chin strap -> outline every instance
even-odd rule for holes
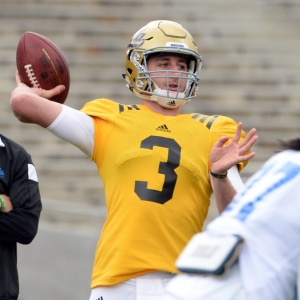
[[[170,109],[174,109],[184,105],[190,101],[191,100],[184,100],[184,93],[180,93],[159,89],[155,89],[155,95],[150,96],[150,100],[153,101],[157,102],[158,104],[162,106]]]
[[[147,97],[142,97],[148,100],[156,102],[163,107],[171,109],[174,109],[184,105],[190,101],[190,99],[188,100],[184,100],[185,96],[185,93],[183,93],[171,91],[160,89],[156,83],[152,80],[151,80],[155,88],[152,95],[148,96],[149,95],[144,95]]]
[[[190,101],[192,99],[186,100],[177,99],[171,98],[167,98],[167,97],[169,93],[169,97],[172,97],[172,93],[177,96],[181,94],[184,95],[183,93],[171,92],[167,93],[169,92],[166,90],[161,90],[159,91],[159,95],[152,95],[150,96],[146,94],[142,94],[142,95],[138,93],[133,89],[132,92],[138,97],[147,100],[151,101],[156,102],[163,107],[171,109],[174,109],[184,105]],[[165,95],[166,97],[163,96]]]

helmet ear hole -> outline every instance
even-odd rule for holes
[[[132,72],[132,69],[128,68],[127,67],[127,71],[131,76]]]
[[[131,52],[132,54],[133,49],[132,49],[128,51],[127,54],[127,59],[130,60]]]

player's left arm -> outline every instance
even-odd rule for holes
[[[228,173],[231,175],[224,178],[218,178],[211,175],[210,176],[211,183],[214,191],[218,211],[221,213],[232,200],[237,191],[238,176],[236,173],[238,164],[245,161],[249,160],[255,156],[255,152],[250,151],[251,148],[257,140],[256,129],[252,128],[241,142],[240,141],[242,133],[242,123],[239,122],[235,133],[231,141],[228,144],[229,136],[222,136],[215,144],[210,154],[210,171],[216,174],[224,175]]]

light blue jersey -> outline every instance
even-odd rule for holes
[[[182,274],[171,281],[168,287],[169,295],[167,299],[187,299],[191,300],[214,299],[230,300],[234,299],[269,300],[297,300],[297,288],[300,282],[299,276],[300,268],[300,151],[286,150],[271,157],[247,182],[244,189],[237,194],[233,201],[221,215],[208,225],[206,232],[211,235],[237,234],[242,236],[247,241],[240,253],[239,260],[225,277],[221,278]]]

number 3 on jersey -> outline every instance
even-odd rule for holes
[[[160,162],[159,166],[158,173],[165,175],[165,179],[163,185],[162,190],[160,191],[149,189],[147,187],[147,182],[143,181],[135,181],[135,192],[141,200],[149,201],[161,204],[164,204],[172,198],[176,183],[177,179],[177,175],[175,169],[179,166],[180,160],[181,148],[177,142],[173,139],[157,136],[151,136],[141,141],[141,148],[151,149],[155,146],[163,147],[168,149],[168,158],[166,162]]]

